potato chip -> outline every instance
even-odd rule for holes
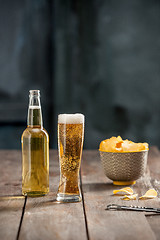
[[[136,199],[138,195],[139,194],[135,194],[131,195],[127,195],[129,196],[125,195],[122,199],[123,200],[136,200]]]
[[[143,196],[139,197],[139,199],[143,200],[148,199],[152,199],[157,197],[157,192],[153,189],[151,189],[147,191]]]
[[[132,195],[133,193],[133,189],[130,188],[130,187],[126,187],[118,190],[114,190],[113,193],[114,194],[119,195],[127,195],[125,194]],[[117,194],[117,193],[118,193],[119,194]]]
[[[148,143],[135,143],[126,139],[127,140],[121,140],[123,139],[119,136],[117,137],[112,137],[109,139],[103,140],[100,144],[99,149],[100,151],[109,152],[135,152],[147,150],[149,149],[148,147]]]

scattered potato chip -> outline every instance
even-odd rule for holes
[[[155,198],[157,197],[157,192],[153,189],[151,189],[147,191],[147,192],[142,196],[138,198],[142,200]]]
[[[127,194],[132,195],[133,193],[133,189],[130,188],[130,187],[126,187],[118,190],[114,190],[113,193],[114,194],[121,195],[123,195]],[[117,193],[118,193],[119,194],[117,194]]]
[[[127,195],[129,196],[125,195],[122,199],[123,200],[136,200],[136,198],[138,195],[139,194],[135,194],[131,195]]]
[[[123,139],[119,136],[117,137],[112,137],[109,139],[103,140],[100,144],[99,149],[100,151],[109,152],[134,152],[147,150],[149,149],[148,144],[149,143],[135,143],[126,139],[127,140],[121,140]]]

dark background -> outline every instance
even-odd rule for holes
[[[85,149],[98,148],[100,141],[113,135],[120,135],[124,138],[128,138],[135,141],[146,141],[153,145],[160,145],[160,25],[160,0],[123,0],[119,1],[113,0],[56,0],[0,0],[0,149],[15,148],[20,148],[20,138],[26,124],[28,101],[28,90],[33,89],[40,89],[44,124],[50,135],[50,147],[57,148],[57,114],[64,113],[82,112],[86,116],[85,139]]]

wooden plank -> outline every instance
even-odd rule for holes
[[[21,220],[22,210],[24,203],[24,198],[21,194],[21,155],[20,151],[2,151],[1,149],[0,154],[0,239],[15,239],[17,235],[20,221]]]
[[[59,169],[58,156],[57,151],[52,150],[50,156],[50,194],[47,196],[39,198],[27,198],[27,200],[25,212],[21,230],[20,233],[20,239],[28,239],[32,240],[41,239],[70,239],[68,240],[77,239],[86,239],[86,233],[84,215],[82,202],[78,203],[73,203],[61,204],[56,202],[55,200],[59,182]]]
[[[82,176],[86,213],[90,239],[104,239],[104,235],[109,239],[121,239],[125,237],[132,239],[155,239],[155,236],[159,239],[160,232],[159,227],[159,215],[151,215],[146,217],[155,235],[154,235],[146,221],[143,213],[123,212],[108,212],[103,210],[109,202],[118,203],[140,205],[146,205],[151,204],[158,207],[159,199],[143,201],[135,201],[125,202],[116,197],[112,196],[113,189],[118,189],[118,187],[112,185],[110,181],[103,175],[103,171],[100,164],[99,156],[97,151],[84,151],[82,164],[82,168],[83,178]],[[55,196],[58,185],[59,178],[57,152],[51,152],[50,161],[50,180],[51,184],[50,189],[53,193],[44,198],[28,199],[26,213],[20,234],[20,238],[28,239],[32,238],[37,239],[70,239],[75,238],[86,239],[86,235],[82,205],[82,203],[68,204],[59,204],[55,203]],[[24,199],[21,199],[21,151],[0,151],[0,235],[0,239],[12,239],[16,237],[21,216]],[[154,187],[159,190],[159,184],[160,154],[158,149],[154,148],[150,150],[149,159],[149,165],[151,172],[147,171],[145,181],[142,177],[133,188],[141,194],[149,187]],[[133,232],[136,231],[136,236]]]
[[[90,239],[104,239],[104,235],[108,239],[147,239],[149,240],[156,239],[155,235],[150,226],[146,218],[144,213],[135,212],[127,211],[129,212],[121,211],[105,211],[106,206],[111,203],[127,205],[139,205],[138,200],[129,202],[121,200],[121,198],[113,195],[113,190],[121,188],[122,187],[114,186],[112,183],[104,174],[101,165],[98,151],[87,151],[83,153],[82,170],[82,183],[84,199],[87,222],[89,234]],[[138,180],[134,188],[135,190],[140,192],[140,186],[146,185],[143,190],[148,188],[150,181],[144,183],[142,178],[138,184]]]

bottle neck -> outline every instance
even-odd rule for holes
[[[30,127],[43,127],[42,114],[41,108],[40,97],[39,95],[34,95],[30,94],[29,101],[28,115],[27,126]]]

